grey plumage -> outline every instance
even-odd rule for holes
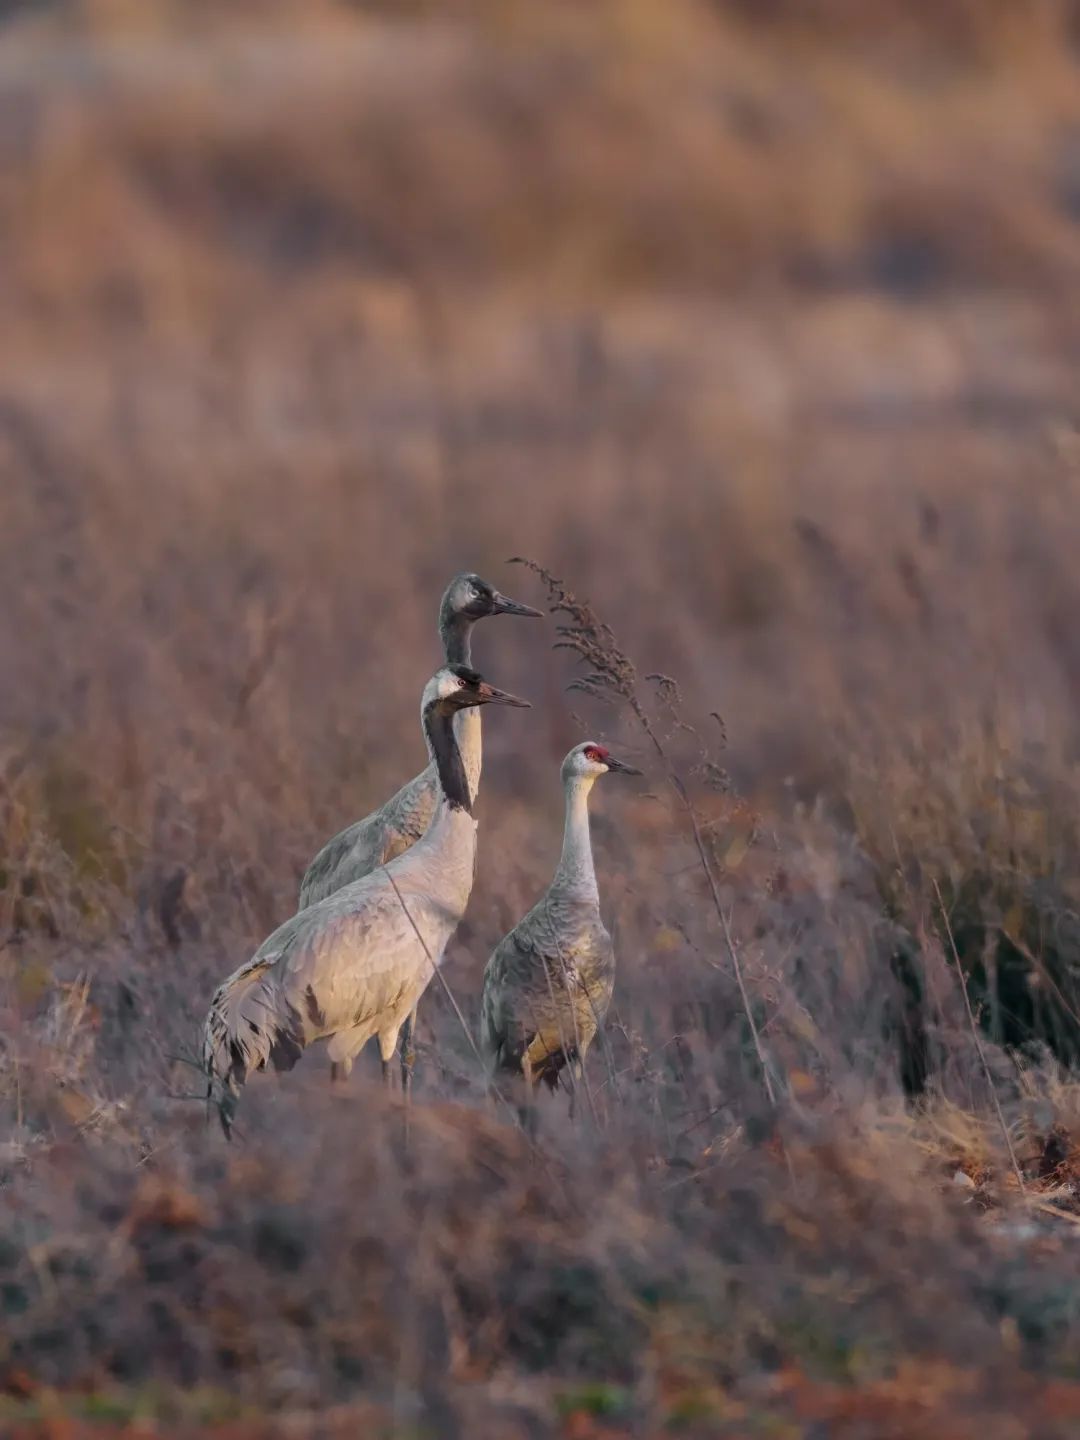
[[[251,1072],[268,1067],[290,1070],[310,1043],[325,1039],[331,1059],[346,1070],[371,1036],[377,1036],[385,1074],[402,1026],[427,984],[464,912],[473,885],[477,827],[471,812],[471,795],[452,721],[458,711],[490,703],[528,704],[493,688],[465,666],[440,669],[425,689],[422,704],[424,732],[437,776],[437,802],[429,831],[403,855],[291,917],[262,944],[254,956],[218,987],[205,1025],[203,1054],[212,1096],[216,1096],[227,1133],[239,1091]]]
[[[432,765],[405,785],[377,811],[348,827],[330,840],[316,855],[303,876],[298,906],[302,910],[334,893],[344,885],[363,877],[408,849],[423,836],[431,822],[437,799],[437,780]]]
[[[554,1090],[566,1065],[579,1076],[590,1046],[610,1006],[615,976],[615,957],[611,938],[601,919],[589,830],[588,797],[597,778],[615,769],[639,774],[593,741],[571,749],[562,766],[566,801],[566,818],[562,854],[551,885],[539,901],[495,949],[486,967],[481,1005],[481,1041],[494,1069],[523,1076],[529,1090],[541,1080]]]
[[[408,850],[424,835],[435,812],[438,790],[436,771],[433,762],[399,789],[382,807],[334,836],[317,854],[302,879],[298,906],[301,910],[321,900],[344,885],[354,882]],[[440,602],[438,628],[446,665],[471,666],[471,628],[483,617],[502,614],[538,617],[541,612],[501,594],[479,576],[468,572],[452,579]],[[479,710],[467,709],[454,722],[474,800],[479,782],[482,756],[481,725]]]

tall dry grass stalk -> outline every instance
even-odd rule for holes
[[[728,918],[722,902],[717,881],[704,844],[700,821],[686,784],[641,700],[636,668],[618,645],[611,627],[599,619],[587,602],[579,601],[553,573],[531,560],[516,556],[509,563],[522,564],[540,578],[547,588],[550,612],[567,618],[556,627],[559,639],[554,647],[571,650],[588,671],[572,680],[568,687],[602,700],[618,700],[628,708],[662,764],[666,781],[678,798],[691,831],[698,859],[708,884],[726,951],[736,979],[769,1103],[775,1107],[777,1099],[770,1063],[764,1048]],[[697,732],[680,716],[678,684],[668,676],[656,673],[649,676],[675,727],[699,740]],[[703,750],[699,770],[715,783],[727,783],[723,769]]]

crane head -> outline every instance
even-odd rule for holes
[[[452,580],[443,597],[439,621],[444,624],[455,619],[473,622],[485,617],[503,614],[542,619],[543,612],[506,596],[477,574],[469,572],[459,575]]]
[[[615,772],[633,775],[641,775],[640,770],[616,758],[605,746],[593,741],[587,741],[573,748],[566,757],[563,767],[564,778],[574,777],[596,779],[605,774]]]
[[[489,704],[498,704],[522,708],[531,708],[531,702],[494,687],[477,672],[464,665],[446,666],[436,673],[425,689],[423,707],[437,706],[445,711],[450,711]]]

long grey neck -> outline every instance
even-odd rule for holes
[[[598,894],[592,853],[588,805],[592,780],[574,775],[565,782],[566,813],[562,852],[552,886],[573,891],[582,898],[591,899],[598,903]]]
[[[476,803],[482,767],[482,726],[480,708],[471,707],[458,712],[453,722],[467,777],[471,802]],[[468,617],[460,614],[451,616],[440,623],[440,633],[447,665],[462,665],[472,668],[471,638],[474,622]]]
[[[423,716],[424,730],[430,757],[435,766],[439,789],[437,811],[460,810],[471,816],[472,796],[468,776],[455,733],[454,719],[442,711],[437,702],[426,709]]]
[[[447,665],[462,665],[472,668],[471,636],[474,622],[470,617],[460,614],[455,614],[441,620],[439,630]]]

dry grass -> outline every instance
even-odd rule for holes
[[[1073,1434],[1077,1401],[1080,949],[1077,729],[1080,517],[1077,14],[1070,4],[819,5],[711,3],[235,4],[85,2],[15,6],[0,33],[0,1378],[0,1427],[91,1435],[152,1422],[166,1435],[322,1434],[1000,1436]],[[205,1123],[188,1057],[214,984],[292,909],[302,868],[327,835],[379,802],[419,764],[418,693],[435,659],[434,606],[449,574],[469,567],[533,601],[544,586],[505,559],[534,554],[613,626],[659,754],[617,685],[565,689],[585,672],[531,628],[493,621],[476,636],[480,668],[536,708],[487,720],[478,886],[445,974],[471,1016],[488,952],[548,880],[559,842],[558,761],[583,731],[602,732],[648,769],[646,784],[595,798],[602,896],[621,967],[607,1049],[590,1067],[596,1124],[547,1108],[538,1160],[491,1106],[456,1017],[434,989],[424,1004],[413,1151],[402,1154],[399,1113],[362,1071],[337,1095],[316,1062],[246,1090],[232,1149]],[[1026,1194],[1017,1186],[963,1004],[951,931]]]

